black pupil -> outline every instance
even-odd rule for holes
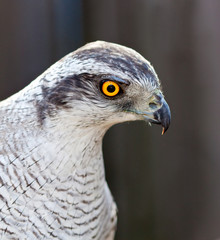
[[[115,86],[114,85],[110,85],[107,87],[107,91],[111,93],[115,91]]]

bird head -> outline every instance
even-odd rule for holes
[[[43,80],[42,89],[43,100],[39,104],[40,115],[41,120],[50,117],[58,120],[61,116],[79,127],[102,126],[107,128],[117,123],[127,121],[144,120],[150,123],[162,124],[162,134],[168,129],[171,117],[169,106],[165,100],[161,89],[160,82],[154,69],[149,62],[134,50],[120,45],[101,41],[97,41],[84,46],[66,56],[55,64],[44,73],[42,79]]]

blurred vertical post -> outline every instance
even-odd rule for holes
[[[66,54],[74,50],[83,44],[82,4],[80,0],[67,0],[63,1],[55,0],[50,0],[46,1],[42,0],[34,1],[36,0],[13,0],[9,1],[5,0],[1,0],[0,3],[0,64],[0,99],[3,99],[8,96],[24,87],[53,63]]]

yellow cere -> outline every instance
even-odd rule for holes
[[[102,88],[102,92],[107,96],[111,97],[116,96],[119,92],[120,88],[118,84],[113,81],[107,81],[103,83]]]

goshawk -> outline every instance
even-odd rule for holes
[[[39,239],[82,239],[113,240],[116,226],[116,207],[106,182],[103,163],[102,146],[102,140],[105,133],[112,125],[125,121],[144,120],[151,123],[161,124],[164,132],[168,129],[170,122],[170,110],[164,98],[156,72],[147,60],[130,48],[107,42],[97,41],[86,45],[69,54],[53,65],[24,89],[0,103],[0,239],[26,239],[30,240]]]

